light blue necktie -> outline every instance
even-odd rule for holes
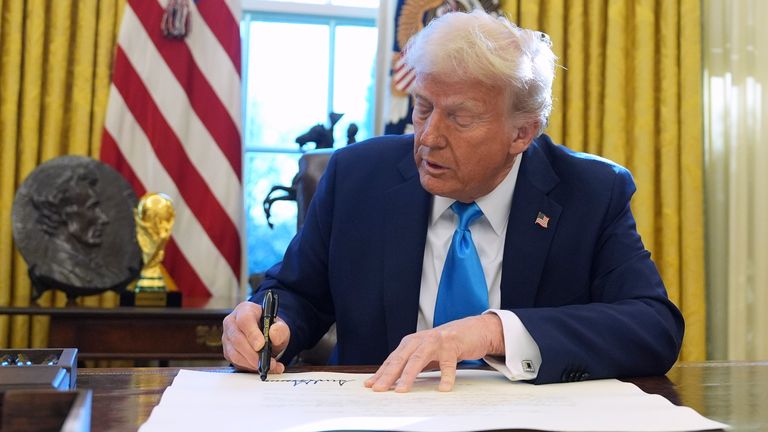
[[[469,227],[471,223],[483,214],[481,210],[475,202],[468,204],[457,201],[450,207],[458,217],[459,221],[448,252],[439,284],[433,323],[434,328],[450,321],[481,314],[488,308],[488,292],[483,270]]]

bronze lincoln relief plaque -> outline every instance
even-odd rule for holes
[[[32,296],[34,300],[47,289],[61,289],[70,297],[100,293],[107,290],[121,291],[138,276],[141,266],[141,252],[137,244],[133,210],[137,199],[131,187],[121,175],[107,165],[90,158],[78,156],[62,156],[43,163],[30,173],[18,189],[13,206],[13,234],[17,247],[29,266],[29,274],[32,281]]]

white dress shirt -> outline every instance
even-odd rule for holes
[[[502,322],[505,344],[505,358],[488,356],[483,360],[512,380],[527,380],[536,378],[541,361],[539,348],[516,314],[510,311],[500,310],[501,300],[500,284],[502,275],[502,265],[508,221],[515,186],[522,157],[522,153],[515,161],[512,168],[504,180],[490,194],[475,200],[484,214],[469,226],[481,262],[488,290],[489,308],[485,313],[496,313]],[[432,328],[439,282],[444,264],[457,223],[457,217],[450,207],[455,200],[440,196],[434,196],[423,261],[417,330],[421,331]]]

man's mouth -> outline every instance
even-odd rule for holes
[[[427,168],[431,170],[445,170],[446,168],[445,166],[429,161],[425,159],[423,161],[423,165]]]

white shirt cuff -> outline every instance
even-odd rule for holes
[[[487,356],[483,359],[492,367],[503,374],[512,381],[536,379],[542,361],[540,351],[537,344],[516,314],[507,310],[491,309],[483,313],[494,313],[501,319],[505,346],[505,357]]]

